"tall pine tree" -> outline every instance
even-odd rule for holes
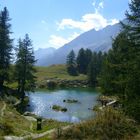
[[[113,42],[112,48],[108,53],[108,54],[105,59],[104,62],[102,71],[102,75],[100,83],[102,87],[102,92],[105,94],[110,95],[114,95],[114,94],[122,98],[123,97],[125,96],[124,91],[126,87],[126,82],[128,78],[128,63],[130,58],[129,57],[129,53],[130,53],[129,49],[130,45],[127,39],[127,38],[126,34],[122,32],[122,33],[119,34]]]
[[[36,71],[34,67],[35,61],[36,63],[33,50],[31,40],[30,40],[28,35],[26,34],[24,39],[23,40],[19,39],[18,44],[17,51],[16,49],[17,54],[17,58],[15,68],[15,76],[18,82],[18,92],[21,96],[21,100],[23,101],[25,96],[25,91],[33,91],[35,87],[35,78],[34,74]]]
[[[0,91],[2,90],[4,82],[6,81],[4,80],[7,80],[9,76],[8,75],[10,63],[11,58],[12,54],[11,51],[12,53],[12,47],[13,49],[12,42],[14,40],[10,39],[11,30],[10,32],[11,26],[11,24],[9,22],[10,20],[8,11],[6,7],[0,12]]]
[[[92,59],[92,51],[90,49],[86,49],[85,52],[86,58],[85,56],[86,66],[85,64],[86,73],[86,75],[88,71],[88,67]]]
[[[91,86],[95,88],[97,86],[98,82],[98,78],[100,74],[102,67],[103,60],[104,56],[103,56],[102,52],[98,52],[97,54],[97,52],[93,52],[92,59],[89,64],[88,67],[87,76],[88,74],[88,79],[90,86]]]
[[[90,62],[88,67],[88,71],[87,76],[88,74],[88,80],[91,87],[92,85],[95,89],[97,82],[97,54],[98,53],[94,52],[92,58],[91,62]]]
[[[128,82],[126,90],[126,93],[127,97],[126,102],[125,109],[127,113],[128,114],[132,116],[137,120],[140,122],[140,92],[139,94],[140,88],[140,1],[138,0],[132,0],[130,4],[129,3],[130,10],[131,11],[126,13],[126,17],[129,23],[130,24],[125,25],[123,24],[124,31],[125,31],[128,37],[128,40],[130,45],[129,52],[130,50],[129,57],[131,58],[129,61],[128,74],[129,72],[128,78]]]
[[[78,72],[82,74],[86,74],[86,69],[87,71],[86,67],[87,69],[86,55],[85,51],[82,47],[79,51],[77,58],[77,64]]]
[[[140,122],[140,93],[139,95],[140,87],[140,4],[139,0],[132,0],[132,2],[129,6],[131,11],[126,13],[127,24],[122,23],[123,27],[122,31],[117,37],[114,41],[112,50],[108,53],[106,61],[104,66],[102,75],[101,80],[101,85],[104,93],[112,95],[116,95],[119,96],[122,101],[124,111],[136,120]]]

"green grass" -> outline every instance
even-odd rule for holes
[[[73,123],[64,122],[60,122],[55,120],[49,119],[47,119],[43,121],[42,124],[42,130],[36,130],[36,123],[34,123],[34,125],[33,132],[36,133],[40,133],[56,128],[66,126],[71,124]]]
[[[51,65],[53,66],[45,67],[36,67],[37,73],[36,72],[37,81],[43,81],[50,78],[56,78],[70,80],[83,80],[87,79],[87,76],[85,75],[80,74],[79,76],[70,76],[67,72],[66,65]]]
[[[27,135],[31,133],[40,133],[56,128],[69,125],[71,123],[64,122],[60,122],[53,120],[49,119],[43,120],[42,125],[42,130],[36,130],[36,122],[32,121],[29,121],[22,116],[21,115],[21,114],[16,111],[16,109],[11,106],[7,104],[6,105],[6,109],[4,110],[4,114],[5,115],[1,116],[1,109],[2,109],[4,105],[3,101],[0,100],[0,138],[1,140],[2,136],[8,135],[19,136],[23,136]],[[31,126],[31,125],[33,125],[32,129]]]
[[[138,126],[138,134],[132,139],[135,140],[140,140],[140,126]]]
[[[34,132],[37,133],[41,133],[55,128],[55,129],[70,125],[72,125],[72,123],[64,122],[59,122],[55,120],[50,119],[48,120],[43,121],[42,126],[42,130],[37,131],[34,127]],[[51,137],[47,135],[45,136],[44,136],[40,138],[36,139],[39,140],[52,140],[53,139],[51,135]]]
[[[30,128],[29,130],[30,126],[31,123],[22,116],[12,107],[7,104],[6,107],[6,109],[4,111],[4,116],[0,116],[0,124],[2,127],[0,129],[0,136],[7,135],[17,135],[17,136],[29,134],[27,133],[31,132]],[[1,100],[0,102],[0,108],[4,107],[3,106],[3,102]],[[9,130],[6,133],[5,129]]]
[[[44,120],[42,123],[42,130],[38,131],[36,129],[36,122],[33,122],[33,128],[34,129],[30,130],[31,122],[27,120],[22,116],[11,106],[7,104],[6,107],[5,111],[4,109],[4,114],[1,118],[1,109],[2,109],[4,105],[3,101],[0,101],[0,126],[4,126],[6,130],[5,133],[1,128],[3,127],[0,127],[0,139],[5,135],[9,135],[22,136],[26,135],[30,133],[40,133],[56,128],[64,126],[70,125],[70,123],[64,122],[60,122],[53,120]],[[88,121],[84,123],[80,124],[78,124],[76,128],[73,128],[72,132],[74,131],[73,135],[81,136],[81,132],[83,134],[81,131],[85,130],[86,133],[89,133],[88,137],[90,134],[94,134],[91,132],[90,131],[90,127],[91,125],[91,129],[96,123],[97,130],[95,128],[94,133],[95,131],[95,130],[98,131],[98,128],[102,128],[106,127],[105,131],[109,131],[108,128],[109,127],[110,129],[110,125],[106,121],[104,115],[103,118],[102,119],[99,117],[93,121]],[[135,140],[139,140],[140,136],[140,134],[136,134],[136,135],[132,137],[128,135],[126,138],[130,139],[132,138]],[[127,124],[132,127],[131,123],[130,125],[126,123],[120,124],[118,123],[122,122],[120,123],[124,122],[122,121],[118,121],[124,118],[122,116],[121,119],[117,119],[117,127],[118,125],[119,124],[121,126],[120,129],[123,125],[127,126]],[[37,139],[40,140],[50,140],[52,139],[47,136],[44,136],[44,137]],[[113,119],[106,119],[108,120],[112,120],[113,124],[115,120],[114,116]],[[105,115],[109,117],[111,115]],[[122,131],[120,130],[116,129],[118,130],[116,131]],[[113,129],[111,126],[111,130]],[[126,140],[125,137],[124,140]],[[99,126],[101,125],[102,127]],[[126,133],[125,135],[127,135]],[[106,125],[103,125],[104,124]],[[131,128],[130,129],[131,131]],[[129,134],[129,131],[128,132]]]
[[[35,76],[37,77],[36,81],[37,79],[37,84],[42,85],[44,85],[48,79],[54,79],[69,80],[86,80],[87,78],[87,76],[82,74],[79,74],[79,76],[72,76],[67,73],[67,70],[66,65],[59,64],[61,65],[53,65],[46,67],[41,67],[37,66],[35,67],[37,72],[36,72]],[[8,86],[9,88],[16,89],[17,87],[17,82],[12,81],[11,83],[5,83],[5,86]]]
[[[96,114],[97,115],[95,119],[86,121],[87,122],[80,123],[63,131],[62,136],[61,138],[60,136],[60,140],[68,140],[66,139],[73,140],[84,139],[93,140],[91,139],[100,140],[134,140],[134,138],[137,134],[137,138],[139,138],[138,132],[138,128],[136,123],[132,120],[131,120],[120,111],[119,110],[115,110],[112,108],[106,108],[106,109],[101,111]]]
[[[39,138],[36,140],[53,140],[51,139],[46,136],[46,137]]]

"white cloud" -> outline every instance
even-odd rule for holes
[[[81,30],[82,31],[87,31],[94,28],[95,30],[99,30],[107,26],[108,25],[112,25],[120,21],[116,20],[118,19],[114,19],[108,20],[102,16],[99,12],[96,11],[95,13],[90,13],[86,14],[83,16],[82,17],[80,21],[78,21],[71,19],[62,19],[62,20],[58,25],[58,30],[64,29],[67,28],[73,29],[76,28]]]
[[[75,33],[68,38],[64,38],[60,36],[52,35],[50,37],[49,44],[56,48],[56,49],[62,46],[71,41],[75,38],[81,34]]]
[[[82,16],[81,18],[82,19],[78,21],[71,19],[62,19],[60,23],[56,23],[58,24],[58,30],[66,29],[67,28],[72,29],[76,28],[79,29],[84,32],[94,28],[95,30],[99,30],[107,26],[108,25],[112,25],[119,22],[117,19],[111,19],[107,20],[101,13],[100,15],[100,10],[104,8],[104,1],[102,1],[97,4],[96,0],[94,0],[92,4],[95,8],[95,12],[93,13],[88,13]]]
[[[110,20],[109,25],[113,25],[120,22],[118,21],[120,20],[115,19],[111,19],[111,22]]]
[[[104,2],[100,2],[98,7],[103,9],[104,7]]]
[[[94,6],[95,10],[96,11],[92,13],[88,13],[82,16],[80,20],[75,20],[68,18],[63,19],[59,22],[57,22],[58,27],[57,30],[58,31],[63,30],[68,28],[69,29],[78,29],[82,32],[81,33],[89,30],[94,28],[95,30],[99,30],[107,26],[107,25],[111,25],[115,24],[119,22],[117,19],[106,19],[100,12],[100,10],[104,8],[104,1],[96,2],[98,1],[94,0],[92,4]],[[63,36],[51,35],[50,37],[49,44],[54,47],[57,48],[58,48],[69,42],[78,36],[80,35],[78,33],[74,33],[74,34],[67,38],[61,37]]]

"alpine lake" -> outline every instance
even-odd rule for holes
[[[97,105],[97,99],[99,95],[95,90],[87,89],[58,89],[60,90],[46,91],[36,91],[33,93],[29,93],[28,95],[30,100],[29,105],[26,110],[36,115],[40,116],[44,118],[58,120],[58,121],[67,122],[78,123],[78,122],[94,118],[95,114],[96,113],[92,110],[95,105]],[[54,110],[53,107],[55,105],[60,106],[65,108],[68,110],[66,112]],[[76,101],[74,102],[67,102],[69,101]]]

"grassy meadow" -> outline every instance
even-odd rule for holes
[[[36,67],[37,73],[36,72],[37,81],[41,81],[46,79],[55,78],[70,80],[86,80],[87,78],[87,76],[82,74],[81,74],[78,76],[72,76],[67,73],[66,65],[50,65],[52,66],[44,67]]]
[[[36,74],[35,72],[36,79],[36,83],[38,84],[47,83],[45,82],[49,79],[53,79],[68,80],[72,80],[70,81],[77,80],[86,80],[87,78],[87,76],[82,74],[80,74],[77,76],[72,76],[67,73],[67,70],[66,65],[61,64],[59,65],[52,65],[47,67],[46,65],[46,67],[38,66],[34,67],[36,68]],[[4,84],[10,88],[15,89],[17,87],[17,83],[13,81],[8,82],[10,83],[6,83]],[[12,66],[12,69],[14,69],[14,66]],[[12,77],[11,79],[13,79]]]

